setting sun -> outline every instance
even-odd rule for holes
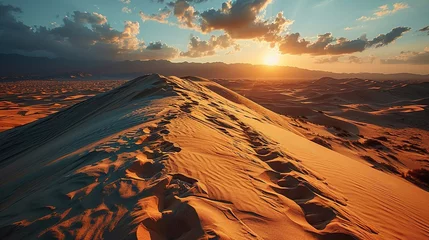
[[[270,53],[266,55],[265,56],[263,62],[266,65],[272,66],[277,65],[279,64],[280,58],[279,54],[274,53]]]

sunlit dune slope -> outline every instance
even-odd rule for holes
[[[180,78],[149,75],[128,82],[116,89],[96,96],[38,121],[0,133],[0,186],[1,192],[0,239],[58,238],[63,239],[312,239],[429,239],[429,193],[400,178],[378,171],[363,163],[353,160],[310,141],[295,133],[286,119],[209,80],[193,77]]]

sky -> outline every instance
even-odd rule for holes
[[[210,62],[243,63],[292,66],[301,68],[339,72],[374,72],[389,73],[406,72],[424,74],[429,74],[429,0],[388,1],[390,0],[234,0],[78,0],[71,1],[52,0],[0,0],[0,53],[15,53],[32,56],[60,57],[71,59],[116,60],[140,60],[165,59],[175,62]]]

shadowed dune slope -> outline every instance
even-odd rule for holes
[[[166,77],[154,74],[137,78],[113,90],[96,96],[38,121],[0,133],[0,239],[102,239],[326,239],[429,239],[429,193],[400,178],[375,170],[369,166],[323,147],[304,138],[295,132],[286,118],[276,114],[237,94],[209,80],[193,77]]]

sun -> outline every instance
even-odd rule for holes
[[[263,60],[264,64],[270,66],[278,65],[280,61],[280,57],[279,54],[273,53],[270,53],[266,54]]]

